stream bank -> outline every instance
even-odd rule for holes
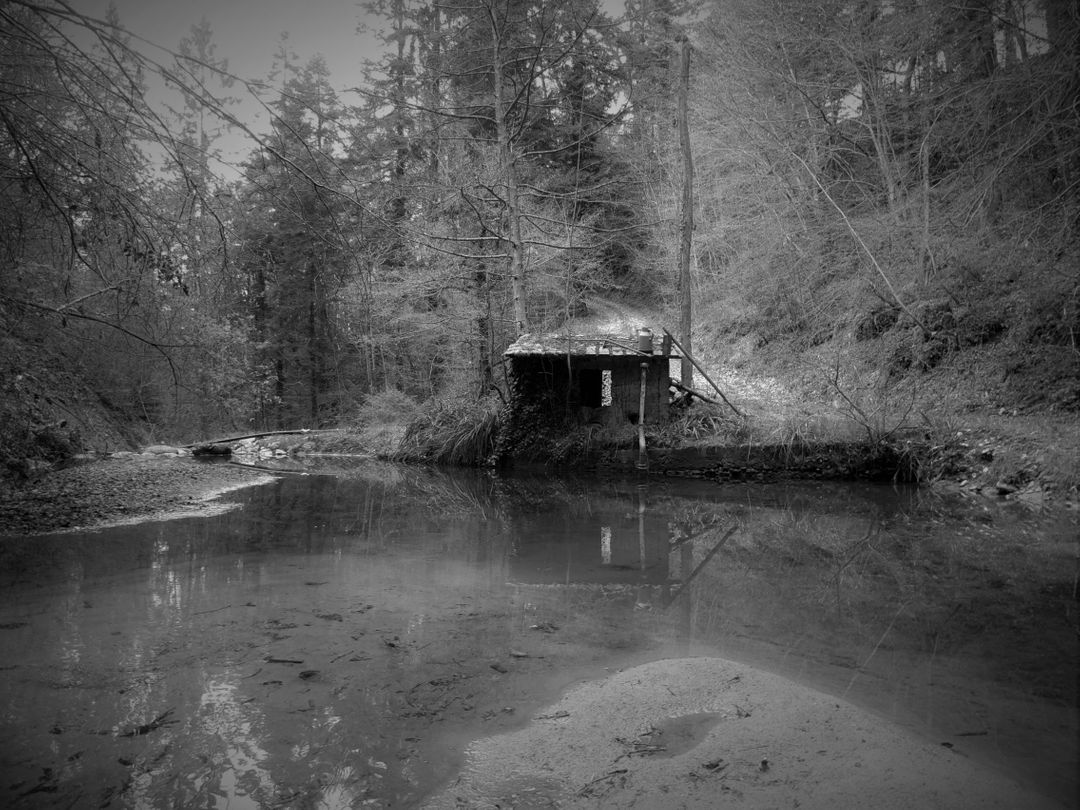
[[[0,490],[0,535],[28,535],[80,530],[168,517],[206,515],[227,507],[213,499],[234,489],[268,483],[274,479],[267,473],[227,463],[202,461],[174,454],[149,454],[121,453],[113,456],[83,460]]]

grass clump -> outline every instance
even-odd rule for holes
[[[730,409],[725,406],[702,402],[696,402],[690,407],[673,414],[672,418],[658,425],[647,425],[647,438],[650,446],[668,447],[705,442],[732,444],[741,444],[746,437],[749,423],[745,417],[734,415]]]
[[[407,425],[396,450],[391,456],[394,461],[435,463],[456,466],[480,466],[488,463],[494,453],[500,427],[501,404],[495,399],[484,399],[476,402],[433,402],[419,412]]]

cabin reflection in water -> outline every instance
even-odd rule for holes
[[[628,510],[626,501],[599,505],[595,503],[588,514],[566,514],[560,521],[549,514],[542,519],[519,521],[514,548],[509,561],[509,580],[518,584],[573,585],[613,585],[617,584],[661,586],[662,590],[678,583],[682,566],[676,536],[667,514],[649,514],[643,495],[639,495],[636,505]]]

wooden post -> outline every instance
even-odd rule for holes
[[[680,73],[678,89],[677,117],[683,168],[683,183],[680,218],[679,285],[680,315],[679,332],[686,349],[681,362],[681,383],[689,388],[693,385],[693,370],[688,358],[692,344],[692,301],[690,267],[694,224],[693,211],[693,190],[694,174],[688,122],[688,99],[691,50],[689,40],[683,34],[680,39]]]
[[[643,362],[640,364],[641,374],[638,420],[639,454],[638,460],[636,465],[638,469],[647,469],[648,463],[646,449],[645,430],[644,426],[645,422],[645,413],[647,382],[648,377],[649,363]]]

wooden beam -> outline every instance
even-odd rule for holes
[[[739,416],[744,416],[727,398],[703,368],[690,353],[681,345],[677,339],[673,337],[667,329],[664,330],[665,335],[671,336],[674,344],[702,375],[705,379],[713,388],[725,403]]]
[[[712,398],[708,397],[694,389],[683,385],[677,380],[671,378],[669,383],[677,389],[693,396],[705,402],[716,405],[721,404]]]

